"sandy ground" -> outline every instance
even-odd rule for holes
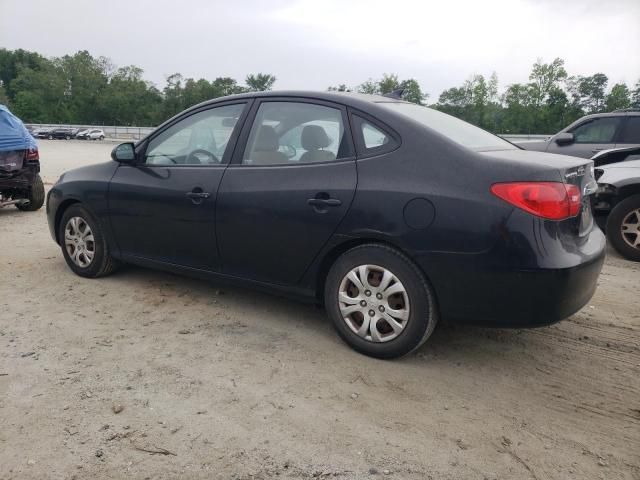
[[[555,326],[527,331],[440,327],[421,351],[398,361],[378,361],[357,354],[341,343],[320,309],[262,294],[131,267],[101,280],[85,280],[71,273],[48,233],[44,211],[24,213],[8,207],[0,212],[0,479],[202,478],[274,478],[523,479],[640,479],[640,264],[629,263],[610,251],[595,298],[581,312]],[[112,144],[43,141],[41,145],[44,178],[54,181],[62,169],[107,158]]]

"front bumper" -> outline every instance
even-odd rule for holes
[[[54,187],[49,190],[46,197],[46,212],[48,225],[51,237],[57,244],[58,242],[56,230],[56,215],[62,199],[60,192]]]

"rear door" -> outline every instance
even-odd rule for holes
[[[629,147],[640,146],[640,115],[628,115],[625,119],[619,136],[617,142],[617,147]]]
[[[119,166],[111,181],[109,189],[109,209],[112,226],[117,243],[123,255],[206,270],[218,270],[219,264],[215,232],[216,198],[219,184],[229,160],[239,124],[247,102],[237,102],[203,109],[183,117],[152,136],[140,154],[143,158],[136,164]]]
[[[294,284],[300,279],[317,254],[329,239],[348,210],[355,192],[357,179],[354,151],[345,108],[335,104],[311,100],[283,98],[269,98],[256,103],[241,136],[232,164],[228,167],[221,183],[218,197],[216,229],[223,271],[231,275],[277,284]]]

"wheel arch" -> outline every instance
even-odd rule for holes
[[[640,183],[632,183],[634,184],[629,184],[618,188],[617,195],[617,203],[618,203],[627,198],[631,196],[640,194]]]
[[[437,298],[436,291],[428,275],[420,265],[412,259],[410,255],[403,249],[388,239],[374,236],[361,237],[351,238],[336,245],[327,252],[325,254],[320,262],[316,271],[315,282],[315,292],[316,298],[319,303],[323,302],[324,295],[325,281],[331,267],[340,256],[349,250],[358,246],[368,244],[373,244],[382,245],[396,250],[405,256],[413,263],[415,267],[424,277],[432,289],[435,298],[434,299],[437,306]]]
[[[72,205],[81,203],[80,200],[73,198],[68,198],[63,201],[59,206],[56,212],[54,224],[55,228],[54,233],[55,231],[56,242],[60,245],[59,230],[60,224],[62,217],[67,209]]]

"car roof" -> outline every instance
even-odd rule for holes
[[[344,104],[348,106],[364,108],[376,103],[407,103],[405,101],[379,95],[374,95],[351,92],[319,91],[291,90],[272,90],[274,91],[252,92],[220,97],[203,102],[190,108],[197,108],[211,104],[234,99],[268,98],[273,97],[308,98],[327,101]]]

